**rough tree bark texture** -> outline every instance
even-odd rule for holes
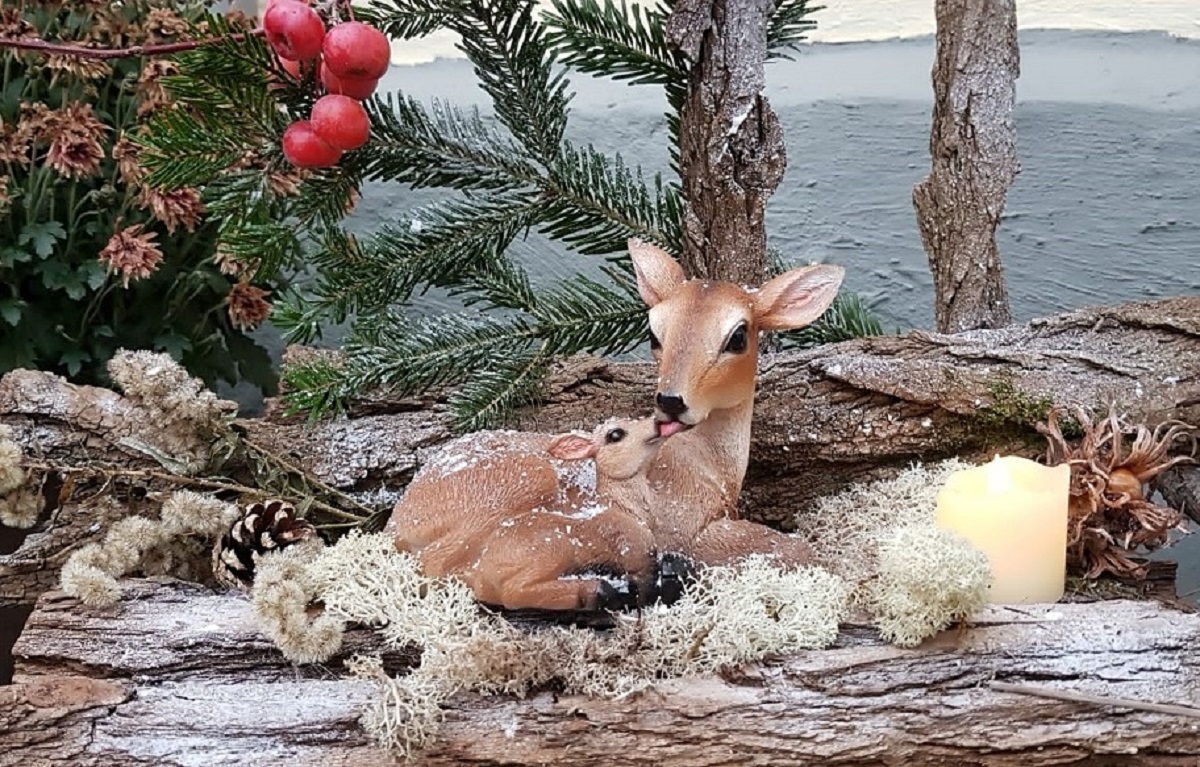
[[[690,276],[727,280],[742,284],[760,284],[766,272],[766,238],[764,215],[767,200],[779,184],[787,164],[781,124],[764,95],[767,21],[774,0],[677,0],[668,22],[667,37],[689,62],[688,95],[680,116],[680,157],[683,195],[685,199],[683,264]]]
[[[723,676],[666,681],[651,691],[618,702],[542,693],[527,698],[459,696],[450,702],[440,740],[418,763],[428,765],[555,765],[679,767],[760,764],[880,765],[929,764],[1012,766],[1051,764],[1195,765],[1200,754],[1197,720],[1128,709],[1051,701],[990,689],[993,681],[1148,702],[1200,704],[1200,616],[1172,612],[1154,603],[1110,602],[986,610],[969,631],[949,631],[913,651],[883,645],[866,628],[847,626],[837,647],[736,670]],[[259,635],[249,601],[173,581],[126,581],[126,599],[116,611],[92,611],[56,592],[43,596],[18,646],[17,684],[0,690],[0,765],[90,766],[236,764],[289,767],[393,764],[361,734],[356,717],[373,692],[370,683],[347,679],[338,661],[328,668],[292,667]],[[354,650],[369,648],[369,639],[352,631]]]
[[[934,278],[936,328],[943,333],[1004,326],[1011,321],[1010,309],[995,232],[1004,208],[1007,192],[1019,170],[1013,113],[1019,65],[1015,0],[936,0],[937,56],[933,72],[934,106],[930,145],[932,163],[931,174],[915,187],[913,198],[920,230]]]

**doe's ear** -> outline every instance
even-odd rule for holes
[[[794,269],[769,280],[754,296],[754,308],[759,327],[764,330],[781,330],[801,328],[810,324],[822,315],[835,298],[844,276],[844,268],[833,265],[814,265]]]
[[[572,433],[566,433],[557,436],[548,447],[548,452],[552,457],[564,460],[583,460],[594,456],[596,452],[596,446],[591,438]]]
[[[648,307],[653,307],[668,297],[685,278],[682,268],[677,261],[659,247],[636,238],[630,238],[627,244],[635,270],[638,290],[641,297]]]

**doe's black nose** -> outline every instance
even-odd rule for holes
[[[656,395],[656,402],[659,409],[667,415],[676,417],[683,414],[687,410],[687,406],[682,397],[674,395],[665,395],[660,393]]]

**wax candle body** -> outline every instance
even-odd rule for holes
[[[1070,473],[1068,464],[1047,468],[1023,457],[998,457],[989,464],[953,473],[937,497],[937,524],[963,536],[987,555],[993,575],[989,598],[991,603],[1012,604],[1058,601],[1064,592]]]

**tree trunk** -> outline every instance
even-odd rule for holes
[[[934,105],[930,145],[932,164],[930,175],[915,187],[913,197],[922,238],[934,278],[936,328],[943,333],[1004,326],[1012,320],[995,233],[1004,209],[1007,192],[1019,170],[1013,113],[1019,65],[1015,0],[936,0],[937,56],[933,71]]]
[[[684,243],[682,261],[689,276],[732,281],[739,284],[760,284],[766,275],[766,239],[764,213],[768,198],[779,184],[787,164],[781,124],[764,95],[767,48],[766,31],[774,0],[677,0],[667,24],[667,38],[689,62],[688,95],[680,115],[680,158],[683,196],[686,202],[683,221]]]
[[[966,631],[947,631],[914,651],[883,645],[866,627],[846,626],[836,647],[706,677],[664,681],[648,692],[618,702],[543,692],[527,697],[460,695],[450,701],[438,742],[417,761],[426,765],[555,765],[678,767],[759,764],[883,765],[892,764],[1028,765],[1041,764],[1195,765],[1200,757],[1200,737],[1195,718],[1096,703],[1095,697],[1194,706],[1200,701],[1200,616],[1174,612],[1153,603],[1117,601],[983,611]],[[0,690],[0,765],[60,765],[122,767],[127,765],[246,764],[287,767],[392,764],[390,757],[368,742],[356,722],[362,706],[375,694],[370,683],[347,678],[338,658],[327,667],[292,667],[261,637],[249,601],[174,581],[124,581],[126,598],[117,610],[91,610],[56,592],[43,596],[18,646],[17,684]],[[1040,691],[1082,694],[1090,703],[1051,701],[992,687],[997,681]],[[346,653],[371,650],[372,635],[354,631]],[[413,658],[392,657],[385,660],[393,673]]]

